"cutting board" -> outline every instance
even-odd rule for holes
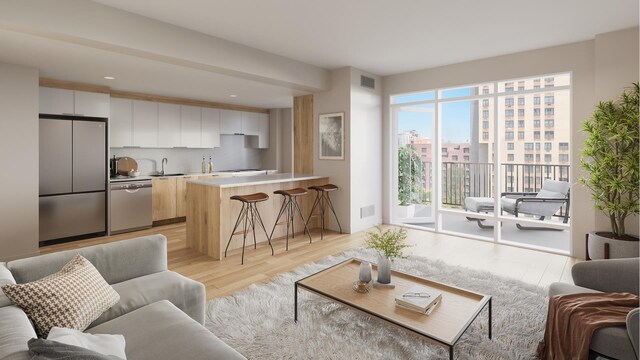
[[[138,165],[136,161],[132,158],[128,157],[119,157],[118,160],[117,173],[120,175],[128,176],[129,172],[129,171],[133,170],[134,171],[138,171]]]

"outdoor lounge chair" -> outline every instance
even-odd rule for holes
[[[518,216],[524,214],[535,216],[541,220],[555,215],[562,209],[561,216],[563,219],[563,223],[567,223],[569,218],[570,192],[570,187],[569,182],[545,179],[542,187],[538,193],[523,193],[507,192],[503,193],[501,201],[502,211]],[[516,224],[517,227],[522,230],[551,230],[551,228],[539,227],[529,227]]]
[[[535,216],[543,220],[547,217],[555,216],[562,208],[560,215],[563,219],[563,223],[567,223],[569,216],[570,194],[569,190],[570,186],[568,182],[545,179],[542,187],[539,192],[508,192],[502,193],[501,203],[502,211],[518,216],[523,214]],[[486,197],[466,197],[464,204],[465,210],[478,213],[485,213],[492,212],[494,208],[494,199]],[[489,229],[494,226],[484,224],[484,219],[476,218],[468,216],[467,219],[471,221],[477,221],[479,227],[483,229]],[[519,224],[515,225],[522,230],[555,230],[555,229],[544,227],[529,227]]]

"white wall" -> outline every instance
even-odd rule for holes
[[[385,222],[390,222],[389,205],[391,201],[391,152],[389,151],[391,142],[391,126],[389,106],[389,96],[395,94],[491,81],[562,72],[572,72],[572,103],[573,107],[571,124],[572,128],[571,143],[572,194],[571,223],[573,233],[572,242],[572,255],[584,258],[584,234],[590,231],[595,218],[595,211],[591,205],[587,189],[578,184],[579,170],[579,156],[584,136],[579,130],[583,121],[590,113],[594,103],[594,40],[576,43],[501,56],[390,76],[383,78],[384,124],[384,146],[386,150],[383,157],[384,189],[383,207],[386,211],[383,218]]]
[[[380,77],[351,68],[350,135],[351,157],[350,165],[351,177],[351,233],[367,229],[382,222],[382,163],[380,159],[383,151],[382,146],[382,83]],[[375,89],[364,88],[360,86],[361,74],[375,79]],[[374,206],[374,215],[361,218],[361,207]]]
[[[331,182],[340,187],[340,191],[330,194],[344,232],[351,233],[367,229],[382,222],[382,165],[380,158],[382,153],[381,80],[378,76],[366,73],[354,68],[348,67],[332,71],[332,87],[330,91],[314,94],[314,146],[314,174],[329,176]],[[319,160],[319,147],[318,118],[320,114],[340,112],[345,112],[344,136],[345,140],[345,160]],[[370,76],[376,80],[376,90],[367,89],[360,86],[360,75]],[[375,211],[372,216],[361,218],[361,208],[373,205]],[[331,222],[332,230],[338,230],[337,224]]]
[[[390,222],[389,205],[391,201],[391,152],[389,151],[392,137],[389,104],[389,95],[498,80],[572,71],[571,162],[572,203],[571,212],[572,239],[571,244],[572,256],[585,257],[584,234],[595,229],[596,219],[596,211],[593,206],[588,189],[578,183],[578,179],[582,174],[579,165],[584,136],[580,130],[583,122],[592,112],[600,94],[598,89],[613,89],[614,96],[621,87],[638,80],[638,27],[624,32],[597,37],[593,40],[484,59],[390,76],[383,78],[383,143],[385,151],[383,155],[383,207],[385,211],[382,218],[386,222]],[[596,65],[596,49],[605,49],[597,52],[610,52],[611,56],[607,61],[601,57]]]
[[[39,237],[39,211],[38,207],[39,181],[38,92],[39,74],[37,69],[10,64],[0,63],[0,143],[2,147],[0,154],[0,198],[2,202],[0,209],[0,260],[4,261],[37,254]]]
[[[597,100],[612,100],[618,97],[621,92],[633,82],[640,80],[638,55],[640,51],[639,46],[639,35],[638,28],[634,28],[597,35],[595,41],[595,92]],[[625,228],[628,234],[638,235],[640,231],[640,222],[638,216],[630,216],[625,223]],[[610,229],[610,220],[603,212],[597,211],[595,229]]]
[[[165,173],[200,173],[203,155],[208,162],[210,155],[214,163],[214,170],[221,170],[255,168],[263,168],[262,155],[266,150],[245,147],[244,135],[221,135],[220,147],[211,149],[162,148],[158,149],[134,148],[111,148],[110,156],[122,157],[126,156],[131,157],[137,161],[141,173],[146,174],[161,170],[161,160],[166,157],[169,161],[165,167]]]
[[[332,183],[341,188],[330,195],[340,221],[343,232],[351,233],[351,203],[350,199],[351,187],[351,173],[350,169],[351,155],[350,105],[351,93],[351,68],[343,68],[331,71],[331,90],[314,94],[313,116],[313,148],[314,174],[318,175],[329,176]],[[318,118],[322,113],[344,112],[345,160],[319,160],[319,139]],[[338,230],[337,224],[332,219],[330,229]]]

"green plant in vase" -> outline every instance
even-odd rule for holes
[[[407,236],[407,232],[404,228],[383,230],[380,226],[376,226],[377,231],[371,231],[366,233],[366,246],[377,251],[378,253],[377,278],[377,282],[381,284],[391,284],[391,260],[397,258],[404,258],[404,249],[410,247],[406,242]]]
[[[638,256],[638,237],[629,234],[625,226],[626,217],[639,214],[640,184],[639,160],[640,154],[640,117],[639,113],[640,95],[640,84],[634,83],[632,87],[627,89],[614,101],[601,101],[592,116],[583,123],[583,130],[587,135],[582,153],[581,166],[587,174],[580,181],[591,190],[595,208],[604,212],[610,220],[611,231],[597,231],[589,233],[588,246],[589,255],[593,258],[602,258],[606,256],[603,250],[606,243],[610,248],[610,258]]]

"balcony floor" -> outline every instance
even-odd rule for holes
[[[539,247],[543,247],[551,250],[560,251],[568,253],[570,248],[570,232],[567,230],[560,231],[552,230],[521,230],[516,227],[515,223],[504,223],[502,227],[502,239],[506,241]],[[485,237],[491,241],[493,238],[493,229],[482,229],[478,226],[476,221],[469,221],[463,216],[445,213],[442,214],[443,221],[442,228],[444,230],[468,235]],[[434,223],[422,223],[406,222],[409,225],[434,229]],[[484,222],[488,225],[492,225],[491,221],[488,220]],[[555,220],[545,220],[550,221],[557,223]],[[545,223],[541,221],[541,226]]]

